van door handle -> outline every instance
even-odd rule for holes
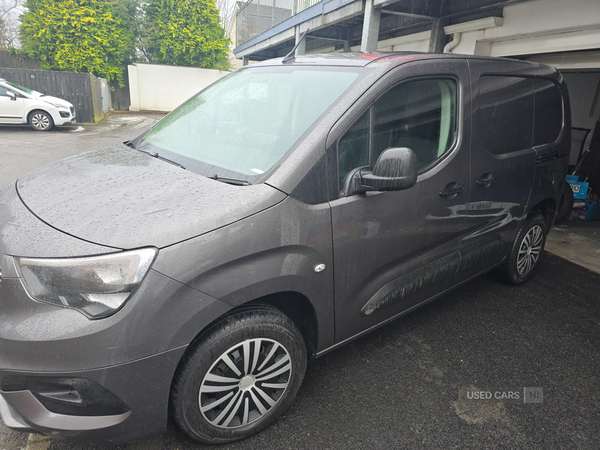
[[[481,179],[476,180],[476,184],[481,187],[489,187],[489,186],[495,179],[494,175],[488,174],[484,174]]]
[[[445,189],[439,192],[439,196],[445,197],[456,196],[456,195],[464,190],[464,185],[452,183],[450,183]]]

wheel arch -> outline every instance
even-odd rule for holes
[[[203,328],[196,335],[191,341],[189,347],[191,347],[216,325],[227,317],[242,311],[258,308],[265,305],[269,306],[278,310],[290,319],[299,330],[303,336],[309,355],[316,353],[318,344],[318,321],[315,309],[309,299],[301,293],[294,291],[284,291],[262,296],[248,301],[227,311],[216,318]]]
[[[33,114],[38,111],[43,112],[49,115],[53,120],[54,122],[54,118],[51,112],[42,108],[38,106],[36,106],[29,111],[26,116],[28,122]]]
[[[539,214],[544,217],[546,229],[546,233],[548,233],[554,221],[556,214],[556,210],[557,206],[554,198],[546,198],[533,206],[528,212],[527,217],[530,217],[534,215]]]
[[[281,292],[265,296],[245,304],[245,306],[251,307],[256,304],[267,304],[279,310],[292,320],[292,321],[300,331],[304,339],[309,355],[315,355],[318,345],[318,321],[315,309],[309,299],[304,295],[298,292],[289,291],[291,292]]]

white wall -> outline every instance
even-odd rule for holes
[[[462,54],[480,54],[490,56],[511,56],[594,49],[600,48],[600,0],[533,0],[504,7],[502,25],[485,28],[475,29],[462,33],[460,44],[451,52]]]
[[[378,41],[377,47],[377,51],[403,51],[426,52],[428,51],[431,31],[425,31],[409,35]],[[351,51],[360,51],[360,45],[351,47]]]
[[[526,60],[549,65],[561,70],[582,70],[587,71],[600,69],[600,51],[596,50],[590,50],[586,51],[578,51],[543,54],[528,56]]]
[[[164,65],[144,64],[136,63],[128,67],[131,106],[130,111],[160,111],[169,112],[198,92],[229,73],[216,70]]]

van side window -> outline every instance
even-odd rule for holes
[[[556,140],[562,128],[563,122],[563,114],[562,95],[555,83],[546,79],[535,79],[535,96],[534,100],[535,108],[534,146],[542,145],[552,143]]]
[[[373,106],[373,136],[372,141],[371,164],[375,163],[380,154],[386,149],[392,147],[408,147],[416,153],[419,170],[441,157],[453,144],[456,127],[456,88],[454,82],[449,80],[419,80],[398,85],[383,95]]]
[[[419,170],[425,168],[445,154],[451,147],[455,139],[456,129],[457,91],[455,82],[448,79],[426,79],[406,82],[395,86],[382,95],[341,138],[338,144],[340,186],[351,169],[365,165],[373,165],[384,150],[391,147],[408,147],[416,153]]]
[[[481,136],[483,144],[487,150],[494,154],[500,154],[514,152],[532,147],[533,137],[533,101],[534,79],[521,77],[487,75],[480,77],[479,88],[479,112]]]
[[[340,187],[343,183],[345,178],[351,170],[358,167],[367,165],[369,160],[369,118],[370,110],[367,110],[352,126],[339,141],[338,146],[339,175]]]

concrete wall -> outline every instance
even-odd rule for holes
[[[147,64],[136,64],[128,66],[129,87],[130,91],[130,111],[158,111],[169,112],[198,92],[229,73],[211,69],[205,69],[175,66]]]

